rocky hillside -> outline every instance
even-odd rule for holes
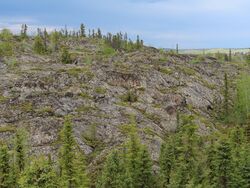
[[[193,114],[201,134],[208,134],[217,127],[213,120],[216,106],[223,98],[224,73],[228,72],[230,80],[235,78],[244,67],[231,63],[222,63],[211,57],[207,57],[197,62],[197,56],[179,55],[147,47],[131,52],[116,52],[106,48],[100,41],[85,39],[77,42],[67,41],[71,54],[75,59],[74,64],[64,64],[60,62],[59,53],[48,55],[36,55],[31,50],[32,38],[23,44],[22,50],[18,49],[13,57],[4,58],[0,59],[0,140],[6,140],[10,139],[18,127],[26,127],[30,134],[31,153],[55,153],[58,147],[58,134],[63,124],[65,115],[71,115],[73,120],[75,137],[80,147],[85,153],[92,164],[98,162],[107,151],[120,144],[126,139],[129,125],[134,120],[137,125],[142,140],[148,146],[153,159],[158,160],[161,143],[165,134],[176,130],[178,122],[178,114]]]

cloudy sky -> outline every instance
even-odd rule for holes
[[[9,28],[16,32],[20,30],[20,24],[27,23],[31,31],[38,27],[47,27],[51,29],[64,27],[65,24],[69,28],[78,28],[79,24],[83,22],[88,28],[95,28],[99,27],[105,32],[110,31],[112,32],[125,31],[133,38],[138,34],[143,38],[146,44],[158,47],[173,48],[177,42],[181,48],[217,48],[222,47],[233,48],[250,47],[250,10],[250,0],[0,0],[0,28]]]

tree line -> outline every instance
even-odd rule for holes
[[[135,42],[128,38],[127,33],[123,34],[120,32],[116,34],[108,33],[105,36],[99,27],[97,30],[89,30],[88,35],[86,32],[86,28],[84,24],[81,24],[78,31],[68,31],[67,27],[58,31],[57,30],[51,31],[53,32],[48,32],[46,28],[42,29],[38,28],[35,36],[28,36],[28,26],[25,24],[23,24],[19,35],[13,35],[9,29],[3,29],[0,33],[0,56],[13,56],[15,49],[24,47],[22,41],[25,41],[30,39],[34,39],[32,48],[35,53],[42,55],[47,55],[52,53],[59,52],[62,54],[65,54],[65,51],[69,56],[69,48],[65,41],[72,39],[76,41],[79,41],[85,38],[102,41],[108,46],[116,50],[122,51],[120,50],[130,51],[137,50],[143,47],[143,41],[140,38],[138,34]],[[69,61],[70,56],[65,57],[61,57],[62,63],[72,63],[73,60]],[[15,40],[21,42],[16,45]]]
[[[73,133],[73,126],[70,117],[66,117],[63,127],[60,134],[60,147],[55,160],[50,155],[46,156],[34,156],[28,152],[27,141],[27,132],[20,128],[16,133],[13,143],[8,145],[2,144],[0,150],[0,187],[22,187],[26,188],[45,187],[61,187],[70,188],[87,187],[108,188],[148,188],[195,187],[248,188],[250,185],[250,146],[244,129],[239,126],[224,130],[225,133],[216,132],[212,135],[208,136],[203,136],[198,133],[198,127],[194,122],[194,117],[191,115],[181,115],[180,124],[176,132],[167,134],[161,147],[159,161],[152,161],[148,149],[139,138],[136,124],[132,123],[126,127],[130,130],[127,141],[114,149],[108,154],[97,179],[90,179],[86,170],[85,157],[77,145]]]

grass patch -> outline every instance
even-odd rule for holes
[[[168,75],[172,73],[172,70],[168,68],[164,67],[161,67],[159,70],[160,72]]]
[[[179,66],[178,67],[184,74],[188,75],[192,76],[190,75],[195,75],[196,73],[196,71],[188,67],[184,67],[183,65],[183,67]]]
[[[71,68],[66,70],[66,71],[70,76],[77,77],[80,75],[84,74],[85,75],[89,78],[92,78],[94,75],[88,67],[84,67],[78,68],[80,67],[74,67],[76,68]]]
[[[12,69],[18,67],[19,63],[18,62],[15,58],[11,58],[9,59],[8,59],[4,62],[8,67]]]
[[[121,96],[120,95],[120,100],[121,98],[122,102],[129,102],[130,103],[137,102],[138,98],[138,97],[135,92],[129,91],[127,93]]]
[[[16,127],[9,125],[10,126],[6,126],[0,127],[0,133],[9,132],[15,132],[16,131]]]
[[[101,52],[103,56],[108,57],[110,57],[116,55],[116,51],[111,47],[105,45],[102,50]]]
[[[123,134],[127,135],[136,131],[137,129],[137,127],[133,124],[123,124],[125,125],[120,125],[119,128],[122,134]]]
[[[7,101],[8,99],[9,98],[2,96],[4,95],[0,95],[0,103],[3,103]]]
[[[45,114],[54,115],[54,111],[52,107],[50,106],[46,106],[42,108],[37,110],[37,113],[41,114]]]
[[[96,107],[88,106],[83,105],[83,106],[78,107],[76,110],[78,113],[83,112],[83,113],[87,113],[98,109]]]
[[[98,94],[105,94],[107,92],[106,88],[101,87],[97,87],[96,89],[95,87],[95,92]]]
[[[85,99],[92,99],[92,98],[89,94],[85,92],[82,92],[78,95],[81,97]]]

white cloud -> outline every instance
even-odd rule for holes
[[[28,28],[28,33],[30,34],[34,34],[37,32],[37,28],[41,28],[42,29],[47,28],[45,29],[49,32],[56,30],[60,30],[66,26],[47,25],[45,24],[39,24],[39,22],[38,21],[31,18],[25,17],[21,18],[11,17],[4,17],[4,18],[0,20],[0,30],[4,29],[6,28],[10,30],[14,33],[16,34],[20,33],[22,24],[27,24]],[[74,30],[74,28],[72,27],[67,27],[68,30]]]

